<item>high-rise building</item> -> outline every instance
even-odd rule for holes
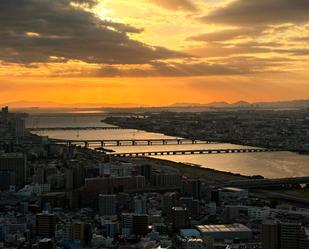
[[[145,177],[146,182],[149,183],[151,181],[152,173],[152,165],[148,164],[144,164],[146,165],[142,165],[138,166],[140,167],[140,174]]]
[[[200,199],[201,195],[201,184],[200,180],[192,179],[187,179],[182,181],[182,191],[183,196],[189,197],[193,197],[195,199]]]
[[[117,196],[117,208],[122,211],[125,212],[131,212],[133,209],[134,204],[132,199],[130,195],[127,193],[118,193]]]
[[[180,188],[181,186],[181,176],[178,174],[165,174],[161,173],[159,174],[153,174],[151,183],[153,186],[162,187],[171,187]]]
[[[119,232],[119,225],[118,221],[106,220],[100,223],[102,223],[102,233],[104,237],[114,238]]]
[[[198,216],[200,212],[199,200],[194,200],[193,197],[183,197],[179,199],[179,204],[184,207],[187,208],[188,212],[189,212],[190,216]]]
[[[146,236],[148,233],[148,215],[142,214],[134,214],[133,217],[133,234],[137,236]]]
[[[73,184],[73,169],[71,168],[66,168],[64,172],[65,178],[65,186],[66,190],[72,190],[74,185]]]
[[[43,167],[40,167],[36,168],[35,175],[33,178],[35,178],[32,180],[36,183],[40,184],[44,184],[46,181],[45,171],[45,167],[41,166]]]
[[[85,191],[88,192],[98,193],[98,194],[102,193],[107,194],[125,192],[123,191],[132,190],[143,189],[145,186],[145,177],[143,176],[127,176],[123,177],[109,177],[93,178],[89,178],[85,180]]]
[[[291,221],[286,221],[282,222],[270,220],[265,220],[262,225],[262,249],[305,249],[309,248],[309,238],[304,228],[299,222]]]
[[[300,237],[299,248],[300,249],[308,249],[309,247],[309,235],[305,228],[302,228],[302,232]]]
[[[15,134],[16,138],[20,138],[24,137],[25,133],[25,120],[22,118],[17,117],[14,119],[15,125]]]
[[[14,171],[10,171],[2,170],[4,171],[0,171],[0,190],[7,190],[11,188],[9,187],[15,185],[15,173]]]
[[[121,221],[122,235],[126,237],[128,237],[132,234],[133,228],[133,213],[122,213],[121,216]]]
[[[78,162],[72,161],[69,167],[65,169],[65,185],[67,190],[75,189],[80,187],[84,185],[85,183],[85,177],[86,171],[83,165],[78,164]]]
[[[239,219],[239,208],[236,206],[226,206],[223,211],[222,215],[222,219],[225,224],[234,223]]]
[[[36,233],[39,237],[40,236],[47,238],[50,238],[54,237],[55,233],[56,225],[56,217],[54,214],[46,213],[36,214]]]
[[[190,224],[189,214],[187,209],[182,207],[173,207],[172,210],[172,220],[173,228],[174,230],[178,230],[182,228],[187,228]]]
[[[177,206],[179,197],[179,194],[175,192],[168,192],[164,194],[162,200],[162,208],[163,214],[170,214],[172,211],[172,207],[173,207]]]
[[[62,233],[62,237],[64,241],[73,241],[73,223],[70,221],[66,221],[63,227]]]
[[[262,224],[262,249],[278,249],[280,248],[280,244],[279,240],[280,236],[280,226],[278,222],[277,221],[269,220],[265,220]]]
[[[77,221],[73,222],[72,232],[73,236],[72,236],[74,241],[78,242],[82,245],[88,245],[91,241],[92,237],[92,233],[91,224],[83,222],[82,222]]]
[[[281,222],[280,225],[280,241],[281,249],[300,249],[300,242],[303,235],[304,230],[303,229],[301,223],[295,222]]]
[[[24,185],[26,181],[26,165],[27,161],[25,155],[20,153],[7,153],[3,154],[0,154],[0,172],[12,172],[14,175],[14,177],[11,175],[12,179],[14,178],[14,181],[10,183],[12,184],[10,185],[16,185],[20,187]]]
[[[100,193],[98,202],[99,206],[99,211],[100,215],[115,215],[117,212],[116,207],[117,199],[116,195],[105,195],[101,194]]]
[[[147,212],[147,200],[146,196],[142,195],[143,196],[135,196],[134,199],[134,210],[135,214],[146,214]]]

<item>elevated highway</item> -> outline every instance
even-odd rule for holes
[[[278,187],[287,185],[302,184],[309,184],[309,177],[293,177],[295,178],[290,178],[270,179],[259,179],[241,180],[231,181],[226,183],[225,186],[228,187],[235,187],[249,189],[253,189],[270,187],[274,187],[278,186]]]

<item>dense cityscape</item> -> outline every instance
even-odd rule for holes
[[[189,113],[167,112],[145,114],[144,116],[117,117],[117,116],[108,118],[108,122],[119,125],[123,127],[139,129],[150,131],[159,132],[174,136],[193,138],[203,140],[207,139],[213,141],[227,142],[239,144],[272,148],[279,148],[291,151],[309,153],[309,109],[275,110],[256,110],[248,108],[240,108],[244,110],[237,109],[230,111],[223,110],[221,111],[217,110],[208,112]]]
[[[0,0],[0,249],[309,249],[309,0]]]
[[[309,211],[307,198],[290,198],[283,194],[275,196],[275,189],[306,189],[306,184],[279,183],[279,185],[249,188],[250,177],[144,157],[128,158],[116,157],[81,146],[56,144],[45,137],[32,134],[25,128],[25,114],[13,114],[4,106],[0,115],[1,148],[0,159],[0,248],[125,248],[228,249],[309,249]],[[145,114],[138,118],[108,118],[107,121],[130,127],[173,133],[168,127],[175,127],[173,135],[200,138],[210,133],[218,135],[210,137],[219,140],[228,140],[232,130],[239,126],[237,138],[247,137],[242,132],[248,125],[253,130],[250,113],[242,112],[227,114],[209,113],[193,114],[173,113]],[[288,114],[291,119],[286,119],[284,113],[280,112],[271,119],[269,111],[258,116],[259,122],[254,121],[260,128],[260,137],[267,137],[264,132],[278,136],[281,132],[288,131],[295,145],[299,145],[303,139],[308,119],[306,110]],[[264,140],[242,140],[242,143],[256,143],[263,146]],[[280,140],[271,138],[267,141],[279,142],[273,145],[267,142],[267,146],[279,146]],[[244,180],[246,184],[244,188],[235,187],[232,183],[242,183]],[[279,124],[276,135],[271,129],[274,124]],[[227,120],[231,120],[227,127],[223,126]],[[218,124],[215,132],[211,124]],[[240,141],[232,136],[231,141]],[[258,137],[256,132],[251,137]],[[204,120],[205,127],[200,126]]]

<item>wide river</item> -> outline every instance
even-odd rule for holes
[[[180,155],[154,156],[157,158],[165,159],[177,162],[183,162],[201,165],[203,167],[212,168],[217,170],[243,174],[244,175],[261,175],[268,178],[293,177],[296,176],[309,176],[309,156],[290,152],[267,152],[263,153],[218,154],[204,155]],[[49,136],[51,138],[86,140],[95,139],[135,139],[172,138],[163,134],[153,133],[138,130],[126,129],[121,130],[48,130],[35,132],[39,135]],[[31,128],[62,127],[101,127],[112,126],[100,121],[104,118],[104,113],[100,114],[84,114],[76,113],[74,114],[59,114],[37,115],[30,116],[26,121],[26,127]],[[108,147],[117,152],[131,152],[154,151],[197,149],[207,149],[244,148],[243,146],[232,144],[185,144],[182,145],[124,146]]]

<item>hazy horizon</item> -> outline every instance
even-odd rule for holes
[[[0,106],[7,106],[11,109],[89,109],[112,108],[145,108],[178,107],[193,107],[222,106],[220,107],[229,106],[239,106],[265,104],[289,104],[301,102],[305,102],[305,105],[309,105],[309,99],[293,99],[289,100],[267,101],[250,102],[241,100],[235,102],[217,101],[204,103],[184,102],[172,103],[164,105],[145,105],[137,103],[119,103],[115,104],[111,103],[68,103],[70,104],[51,102],[46,102],[24,101],[17,101],[6,103],[0,103]]]

